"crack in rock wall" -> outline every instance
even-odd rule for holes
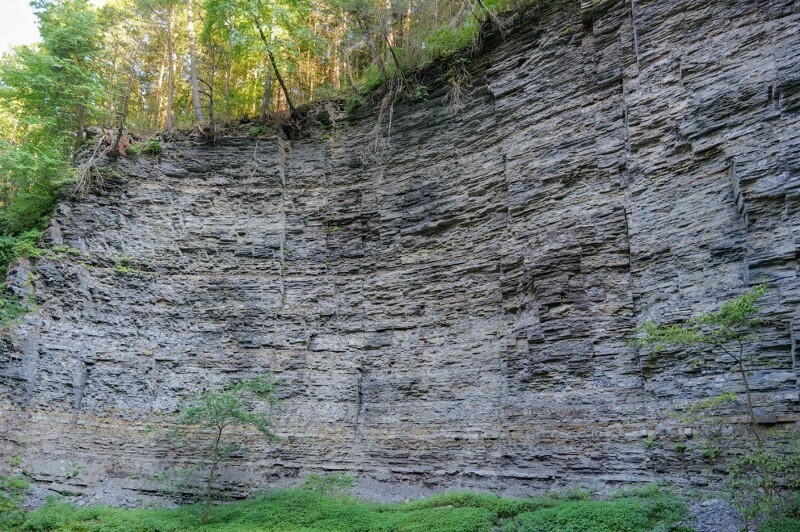
[[[669,416],[671,411],[739,385],[723,358],[677,351],[652,361],[627,344],[632,327],[644,320],[680,319],[744,292],[749,282],[770,281],[765,307],[771,329],[763,336],[752,378],[755,401],[784,424],[799,420],[797,350],[800,345],[800,290],[797,261],[800,214],[800,7],[799,1],[610,0],[588,8],[566,1],[522,14],[507,38],[490,37],[488,51],[469,64],[472,81],[460,111],[447,105],[447,83],[431,81],[427,102],[396,104],[390,136],[384,128],[377,157],[375,113],[367,109],[294,140],[229,138],[214,147],[172,142],[161,159],[137,157],[119,162],[120,179],[110,179],[85,197],[61,201],[45,243],[77,247],[82,255],[64,253],[15,267],[11,289],[34,296],[39,308],[5,333],[0,348],[0,451],[23,457],[33,478],[51,487],[101,497],[103,490],[144,494],[158,489],[153,477],[176,463],[189,464],[198,456],[176,454],[145,429],[157,413],[171,413],[193,392],[271,371],[283,380],[275,413],[283,441],[265,446],[252,434],[242,435],[258,449],[247,463],[227,466],[222,482],[240,495],[267,484],[292,484],[310,472],[342,471],[358,475],[376,498],[391,498],[415,489],[481,487],[520,493],[566,485],[599,485],[668,479],[682,484],[701,483],[701,457],[672,449],[692,434]],[[114,268],[124,257],[142,273],[124,276]],[[659,442],[653,449],[642,444],[647,436]]]

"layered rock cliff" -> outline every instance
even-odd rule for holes
[[[83,197],[63,200],[46,235],[46,245],[75,247],[80,255],[62,250],[13,272],[11,289],[35,297],[38,309],[5,333],[0,353],[0,448],[3,455],[23,458],[33,478],[54,488],[80,492],[115,486],[144,493],[157,488],[153,476],[193,456],[176,456],[146,429],[157,413],[173,413],[184,398],[200,390],[271,371],[283,380],[276,420],[283,440],[226,469],[227,486],[240,493],[314,472],[343,471],[373,481],[440,488],[464,486],[526,491],[562,485],[608,484],[663,479],[699,483],[705,465],[697,455],[673,450],[692,434],[669,415],[687,404],[740,386],[727,361],[710,353],[671,352],[653,360],[628,345],[632,328],[646,319],[671,320],[712,308],[762,279],[770,284],[763,311],[771,325],[760,342],[751,380],[757,405],[783,424],[800,418],[797,359],[800,334],[798,247],[800,208],[800,3],[792,0],[611,0],[581,7],[577,1],[557,2],[521,14],[506,37],[491,36],[484,52],[449,81],[430,81],[426,101],[398,104],[376,129],[376,109],[363,109],[325,130],[308,126],[298,138],[226,138],[215,146],[172,142],[161,158],[133,157],[107,169],[105,183]],[[452,83],[464,90],[460,106],[453,102]]]

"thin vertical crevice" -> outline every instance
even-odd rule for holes
[[[640,59],[638,38],[636,22],[636,0],[630,0],[631,14],[632,31],[634,50],[637,66],[638,68],[640,65]]]
[[[279,136],[279,167],[280,187],[281,191],[280,198],[280,228],[278,258],[279,260],[279,289],[281,301],[280,308],[283,309],[287,299],[285,278],[287,269],[286,236],[286,190],[288,163],[291,152],[291,140]]]
[[[358,368],[357,388],[356,405],[356,410],[354,432],[356,435],[358,432],[360,427],[360,423],[363,406],[363,392],[364,370],[363,368]]]

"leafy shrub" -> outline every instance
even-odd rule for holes
[[[54,254],[58,256],[59,255],[67,254],[68,255],[80,255],[81,253],[79,249],[75,246],[61,245],[54,245],[51,249]]]
[[[800,509],[800,501],[792,501],[790,495],[800,492],[800,431],[785,431],[784,437],[788,440],[781,443],[773,443],[772,448],[759,446],[728,464],[728,476],[725,481],[725,491],[747,523],[764,514],[774,516],[789,510]],[[771,436],[777,440],[780,436],[777,432]],[[791,501],[794,505],[787,505],[786,500]]]
[[[478,34],[480,26],[473,18],[469,18],[462,26],[457,27],[453,27],[449,25],[443,25],[427,33],[422,39],[423,47],[427,61],[431,61],[439,57],[447,56],[464,49],[471,45]]]
[[[7,297],[0,297],[0,327],[8,325],[27,313],[28,309],[25,305],[22,304],[19,297],[15,296],[11,296]]]
[[[142,272],[135,268],[122,264],[117,264],[114,268],[114,272],[119,276],[130,276],[134,277],[139,276]]]
[[[345,110],[349,113],[353,111],[359,107],[363,104],[363,102],[359,94],[355,92],[351,92],[353,93],[348,94],[345,100]]]
[[[18,235],[34,228],[40,228],[44,226],[54,207],[56,198],[62,184],[71,180],[73,172],[63,146],[57,143],[41,145],[30,143],[17,146],[0,142],[0,174],[3,178],[0,190],[0,234],[9,235]]]
[[[630,497],[607,501],[566,501],[554,506],[518,515],[515,520],[507,523],[502,530],[548,532],[637,532],[645,530],[651,530],[657,526],[678,523],[685,515],[685,506],[673,497],[667,496],[658,496],[651,498]]]
[[[0,476],[0,530],[11,530],[20,525],[24,519],[24,513],[21,505],[29,488],[29,483],[23,478],[19,476],[9,476],[11,477]]]
[[[160,155],[163,151],[163,147],[160,139],[154,138],[150,138],[141,148],[141,153],[151,155]]]
[[[236,383],[224,388],[204,391],[181,406],[174,432],[175,442],[188,449],[195,455],[199,452],[204,462],[203,513],[202,522],[207,523],[209,519],[213,492],[219,466],[225,462],[234,460],[247,449],[230,440],[230,425],[248,426],[256,430],[268,441],[276,441],[280,438],[275,434],[272,418],[272,413],[264,408],[264,403],[275,405],[278,400],[275,391],[276,384],[269,373],[256,378]]]
[[[41,238],[42,232],[34,229],[24,232],[17,236],[4,236],[0,237],[0,270],[2,270],[2,278],[5,278],[5,273],[10,263],[19,258],[25,256],[33,258],[41,257],[45,251],[37,247],[37,242]]]
[[[251,127],[249,132],[250,136],[254,137],[258,137],[267,133],[268,133],[269,129],[265,126],[257,125],[259,126],[255,126]]]
[[[119,276],[138,276],[142,274],[141,270],[135,267],[134,261],[132,257],[128,255],[123,255],[117,259],[114,268],[114,272]]]
[[[43,255],[44,250],[37,247],[37,243],[42,235],[42,231],[34,229],[25,232],[14,238],[14,244],[12,248],[12,252],[15,258],[23,257],[34,258],[39,258]]]

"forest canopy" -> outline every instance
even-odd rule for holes
[[[302,104],[325,99],[347,99],[358,102],[361,94],[475,43],[482,23],[523,0],[107,0],[98,8],[89,0],[34,0],[30,3],[38,20],[41,43],[18,47],[0,58],[0,268],[4,271],[22,236],[29,243],[45,225],[62,185],[73,179],[75,159],[88,125],[99,125],[122,134],[122,129],[170,133],[201,124],[222,124],[245,118],[250,120],[289,119]]]

